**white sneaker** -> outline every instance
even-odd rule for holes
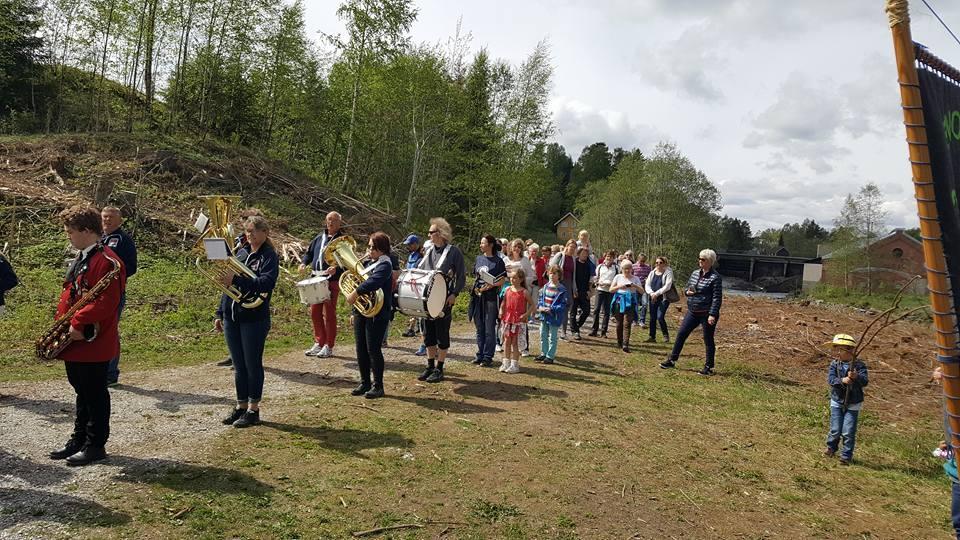
[[[333,350],[328,345],[324,345],[321,350],[320,350],[316,356],[322,358],[326,358],[332,356]]]
[[[315,343],[312,347],[303,353],[307,356],[316,356],[322,351],[322,347],[318,344]]]
[[[505,373],[519,373],[520,371],[519,365],[518,361],[514,360],[512,360],[509,366],[505,371]]]
[[[502,345],[498,344],[495,348],[495,352],[503,352],[503,350]]]
[[[530,356],[529,350],[523,350],[521,353],[521,357],[523,357],[525,358]]]
[[[507,372],[507,371],[510,366],[510,360],[506,358],[502,358],[502,363],[499,369],[500,372]]]

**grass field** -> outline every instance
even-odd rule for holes
[[[73,529],[78,536],[129,538],[345,538],[358,531],[398,525],[420,526],[383,532],[382,538],[564,538],[948,538],[949,484],[930,452],[940,438],[937,410],[899,423],[869,405],[862,414],[855,465],[846,468],[821,455],[827,420],[825,389],[779,374],[777,368],[721,358],[720,373],[709,379],[694,374],[695,359],[683,361],[682,369],[666,372],[655,367],[666,346],[657,343],[627,357],[605,341],[566,345],[558,366],[541,366],[528,362],[520,376],[455,363],[441,385],[423,385],[412,379],[419,365],[409,354],[391,358],[387,399],[370,402],[348,396],[349,382],[312,386],[300,396],[269,403],[270,415],[259,429],[227,431],[209,446],[184,448],[187,459],[148,472],[118,476],[98,501],[116,512],[78,521]],[[269,361],[279,369],[303,364],[302,357],[295,352]]]

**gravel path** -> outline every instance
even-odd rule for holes
[[[192,463],[191,456],[200,454],[208,441],[233,428],[219,422],[232,404],[233,388],[232,370],[210,364],[176,369],[123,373],[121,386],[111,389],[112,408],[110,437],[107,447],[110,458],[98,465],[70,469],[61,461],[49,461],[47,453],[65,443],[73,427],[74,394],[65,377],[38,383],[0,383],[0,412],[4,434],[0,438],[0,538],[68,538],[79,514],[91,520],[124,521],[131,517],[113,512],[98,495],[103,487],[123,480],[125,476],[141,476],[152,471]],[[338,357],[320,360],[306,357],[299,350],[266,360],[264,416],[268,420],[271,408],[280,406],[285,398],[328,392],[343,392],[358,381],[352,344],[337,348]],[[424,360],[413,355],[414,339],[397,340],[398,347],[385,349],[387,364],[387,392],[393,383],[408,379]],[[475,348],[472,336],[460,334],[451,343],[450,363],[472,359]]]

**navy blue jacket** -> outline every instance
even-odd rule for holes
[[[327,270],[329,266],[324,259],[322,251],[323,247],[322,242],[324,233],[321,233],[312,240],[308,248],[304,253],[301,261],[305,266],[310,266],[312,270],[316,271]],[[336,273],[330,277],[331,281],[338,281],[344,270],[338,267]],[[334,235],[327,240],[327,245],[334,240],[343,236],[342,228]]]
[[[120,258],[123,261],[127,278],[133,276],[137,271],[137,249],[132,237],[120,228],[118,228],[112,233],[103,235],[101,243],[106,246],[112,249]]]
[[[831,399],[843,405],[846,396],[847,386],[841,382],[844,377],[846,377],[849,370],[849,362],[837,360],[833,360],[830,364],[828,371],[827,381],[831,388]],[[848,405],[860,403],[864,401],[864,393],[863,389],[868,383],[868,371],[865,363],[858,359],[854,361],[854,367],[858,375],[857,379],[853,381],[850,390]]]
[[[712,268],[702,276],[699,269],[693,271],[687,283],[686,290],[694,290],[694,294],[687,297],[687,305],[690,312],[700,315],[707,314],[719,318],[722,301],[722,277]]]
[[[368,294],[377,290],[381,290],[384,296],[384,306],[372,319],[379,320],[390,319],[392,314],[392,273],[394,269],[393,258],[389,261],[383,262],[379,260],[370,262],[366,268],[372,268],[367,275],[366,280],[357,287],[357,294]],[[357,316],[361,316],[355,307],[354,312]]]
[[[18,285],[18,279],[9,262],[2,256],[0,256],[0,306],[5,305],[4,296],[6,292]]]
[[[238,259],[257,274],[256,280],[245,275],[236,275],[233,280],[233,284],[246,296],[252,299],[256,295],[267,292],[267,298],[259,307],[248,309],[235,302],[225,294],[221,296],[221,301],[216,313],[218,319],[226,318],[234,322],[255,322],[270,318],[270,300],[279,275],[279,258],[273,247],[265,242],[256,253],[249,253],[248,248],[241,249],[236,255]]]

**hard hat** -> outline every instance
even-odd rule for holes
[[[851,336],[846,334],[838,334],[833,337],[832,341],[824,344],[830,346],[837,346],[856,347],[857,344],[855,339]]]

